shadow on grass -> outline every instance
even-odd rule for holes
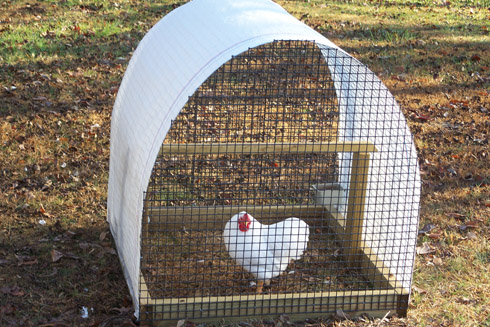
[[[131,302],[128,296],[128,291],[117,256],[114,250],[110,235],[101,224],[91,228],[65,229],[60,221],[50,225],[30,224],[26,222],[23,226],[9,230],[0,243],[0,253],[4,254],[1,269],[2,286],[0,300],[0,307],[3,311],[0,317],[0,326],[35,326],[50,324],[85,326],[99,324],[104,320],[123,315],[126,320],[131,320]],[[84,307],[88,310],[88,318],[82,318],[82,311]]]
[[[103,110],[110,110],[118,87],[131,54],[145,34],[150,25],[140,26],[141,21],[159,20],[169,12],[188,1],[175,1],[169,4],[130,4],[133,10],[120,15],[109,13],[102,14],[98,12],[103,6],[83,5],[67,1],[59,4],[59,7],[35,4],[23,6],[10,14],[15,17],[19,12],[21,16],[43,15],[51,10],[68,10],[83,11],[88,17],[87,22],[102,20],[108,23],[116,23],[120,30],[129,28],[129,31],[100,36],[95,32],[88,30],[81,31],[75,21],[63,35],[40,31],[31,41],[26,35],[23,40],[17,41],[18,36],[6,37],[5,42],[0,48],[0,58],[17,58],[13,64],[6,64],[7,60],[0,61],[0,82],[4,88],[0,90],[0,117],[12,115],[32,115],[42,110],[62,113],[74,108],[78,109],[86,107]],[[26,26],[34,31],[39,28],[37,20],[29,18]],[[14,33],[8,26],[2,33]],[[47,22],[43,26],[44,30],[50,26]]]

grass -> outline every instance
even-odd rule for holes
[[[69,325],[86,326],[131,324],[130,301],[120,266],[105,222],[109,148],[110,112],[128,60],[144,34],[165,14],[185,1],[80,1],[76,0],[35,2],[22,0],[10,0],[0,4],[0,283],[0,325]],[[319,326],[370,326],[374,325],[405,326],[490,326],[490,270],[490,220],[488,148],[490,96],[490,57],[486,49],[490,42],[488,0],[444,1],[421,0],[359,1],[279,1],[288,11],[369,66],[392,91],[406,116],[418,150],[423,181],[423,191],[420,227],[430,223],[437,227],[418,241],[428,242],[435,252],[417,256],[412,297],[408,319],[340,321],[324,320],[313,323]],[[81,319],[81,307],[88,307],[89,319]],[[63,254],[57,261],[53,251]],[[265,322],[255,321],[253,325],[262,326]]]

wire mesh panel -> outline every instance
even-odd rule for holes
[[[141,282],[140,303],[153,304],[151,319],[174,320],[179,319],[237,317],[289,313],[312,313],[333,312],[340,307],[347,311],[395,309],[406,309],[406,296],[401,300],[399,294],[387,291],[394,288],[403,289],[377,256],[379,249],[367,247],[362,236],[363,231],[371,156],[378,149],[368,142],[346,141],[344,137],[352,117],[339,121],[341,91],[333,81],[331,72],[340,70],[334,65],[357,65],[358,61],[337,60],[338,50],[318,47],[314,42],[293,41],[276,41],[247,51],[231,59],[207,79],[192,96],[173,122],[160,150],[145,197],[141,246]]]

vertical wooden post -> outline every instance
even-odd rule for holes
[[[141,326],[148,327],[152,327],[154,326],[153,307],[154,306],[148,305],[142,305],[144,306],[140,306],[140,315],[139,319],[141,324]]]
[[[362,231],[364,215],[364,210],[369,166],[370,154],[366,153],[354,152],[353,155],[347,212],[345,228],[345,236],[346,240],[345,245],[346,246],[345,255],[348,262],[351,267],[362,267],[361,262],[359,262],[361,255],[360,246],[362,239]]]
[[[140,301],[140,309],[139,311],[140,315],[139,319],[143,325],[140,326],[150,327],[154,326],[154,318],[153,307],[152,303],[151,296],[147,287],[146,282],[143,275],[140,270],[140,293],[139,297]]]
[[[140,288],[139,292],[140,306],[140,315],[139,319],[141,323],[141,326],[148,327],[153,327],[154,323],[153,306],[149,303],[151,303],[151,299],[150,294],[147,287],[145,279],[141,270],[140,271],[139,284]],[[151,224],[148,221],[148,216],[150,215],[149,206],[149,200],[150,193],[145,192],[143,202],[142,225],[141,238],[142,236],[141,247],[140,252],[148,251],[149,245],[144,242],[151,242],[151,238],[150,229]],[[140,268],[145,267],[146,265],[146,257],[149,254],[147,253],[141,255],[140,264]]]
[[[151,235],[150,234],[150,225],[148,221],[148,216],[150,215],[149,206],[149,201],[150,201],[147,197],[151,196],[150,195],[149,193],[145,192],[143,196],[144,196],[143,201],[142,225],[142,236],[143,240],[148,240]]]

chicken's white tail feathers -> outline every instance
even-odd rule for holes
[[[291,217],[279,223],[269,226],[268,239],[268,243],[275,256],[281,258],[281,262],[285,261],[287,265],[291,259],[296,260],[300,258],[306,249],[309,239],[309,225],[301,219],[295,217]]]

